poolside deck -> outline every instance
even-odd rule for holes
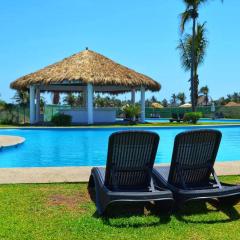
[[[0,148],[3,147],[11,147],[16,146],[23,143],[24,141],[25,143],[25,138],[17,136],[16,136],[0,135]]]
[[[89,178],[91,167],[45,167],[41,168],[0,168],[0,184],[5,184],[26,183],[45,183],[68,182],[87,182]],[[218,175],[240,175],[240,161],[232,161],[230,162],[221,162],[215,164],[215,169]]]

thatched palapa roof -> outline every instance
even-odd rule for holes
[[[143,86],[148,90],[155,91],[159,91],[161,87],[160,84],[149,77],[146,76],[119,64],[102,55],[90,50],[85,50],[81,52],[76,54],[75,54],[56,63],[48,66],[40,70],[30,74],[24,76],[11,83],[11,88],[16,89],[26,89],[30,85],[46,85],[67,83],[74,84],[78,83],[83,84],[91,83],[97,86],[122,86],[130,88],[139,88]]]
[[[224,106],[229,107],[236,107],[240,106],[240,103],[236,103],[236,102],[231,101],[229,102]]]
[[[152,109],[153,108],[159,109],[164,108],[161,104],[157,102],[153,102],[151,105]]]

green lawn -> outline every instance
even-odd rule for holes
[[[118,217],[113,215],[109,217],[101,218],[96,214],[95,206],[89,198],[85,183],[80,184],[34,184],[0,185],[0,239],[22,240],[26,239],[43,240],[53,239],[66,240],[89,239],[146,239],[150,240],[154,239],[158,240],[167,239],[190,239],[194,240],[207,239],[240,239],[240,223],[239,219],[240,209],[240,205],[233,207],[218,208],[210,204],[193,203],[186,206],[185,209],[174,213],[170,217],[166,214],[160,214],[149,207],[143,211],[142,206],[128,207],[121,207],[119,210],[122,216]],[[223,180],[230,182],[240,183],[240,176],[234,176],[230,177],[222,177]],[[113,213],[118,211],[113,208]]]

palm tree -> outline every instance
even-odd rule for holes
[[[105,107],[105,99],[100,96],[100,94],[97,94],[97,95],[94,100],[94,103],[96,107]]]
[[[5,110],[7,111],[8,115],[7,120],[9,124],[11,124],[15,121],[13,120],[14,116],[14,104],[10,103],[6,103],[5,106]],[[9,117],[10,115],[10,119]]]
[[[181,105],[185,104],[186,97],[184,92],[179,92],[177,96],[177,98],[180,102]]]
[[[204,62],[204,58],[206,54],[206,50],[208,43],[207,39],[206,38],[206,34],[205,23],[203,24],[198,24],[196,30],[195,40],[194,41],[195,43],[193,44],[193,39],[192,35],[188,34],[185,34],[184,38],[180,40],[180,42],[177,48],[180,52],[181,64],[185,71],[189,71],[190,69],[192,72],[192,47],[194,44],[194,63],[195,61],[193,72],[193,81],[192,78],[190,79],[191,83],[191,93],[192,111],[195,111],[195,107],[197,102],[198,96],[198,87],[199,83],[198,72],[198,67]]]
[[[175,106],[177,103],[177,96],[174,92],[171,97],[171,104]]]
[[[60,93],[58,92],[53,92],[53,96],[52,101],[53,104],[59,104],[60,98]]]
[[[6,102],[0,99],[0,111],[3,110],[4,110],[6,103]]]
[[[153,102],[158,102],[156,97],[154,96],[152,96],[150,100],[150,102],[155,103]]]
[[[64,97],[63,101],[64,103],[70,105],[72,107],[76,104],[76,100],[77,100],[74,94],[70,93],[69,93]]]
[[[234,92],[233,94],[229,94],[227,95],[227,99],[226,99],[229,103],[231,101],[236,102],[240,102],[240,93]]]
[[[209,93],[209,89],[207,85],[202,87],[201,88],[199,92],[203,94],[205,97],[205,105],[207,106],[209,99],[208,95]]]
[[[239,94],[236,92],[234,92],[232,96],[232,100],[235,102],[239,102],[239,98],[240,98]]]
[[[23,122],[25,125],[26,119],[26,108],[29,103],[29,93],[27,91],[17,90],[13,98],[18,105],[19,103],[20,108],[21,106],[23,110]]]
[[[27,105],[29,102],[29,93],[27,91],[17,90],[13,98],[17,104],[22,105]]]
[[[181,15],[181,26],[180,24],[181,33],[183,33],[185,28],[185,24],[191,20],[192,20],[193,24],[192,25],[192,36],[191,55],[191,61],[190,59],[191,65],[191,97],[192,107],[192,111],[195,111],[196,101],[196,97],[194,93],[196,93],[195,87],[194,84],[194,72],[196,63],[195,56],[196,56],[195,51],[196,47],[195,46],[196,24],[196,20],[198,17],[198,10],[200,6],[201,5],[209,1],[207,0],[183,0],[184,3],[186,7],[184,12]],[[222,0],[221,0],[222,2],[224,1]]]
[[[168,106],[168,102],[166,98],[164,98],[161,103],[163,106],[163,107],[167,107]]]
[[[84,102],[84,99],[82,94],[80,92],[76,97],[75,101],[77,106],[83,106]]]

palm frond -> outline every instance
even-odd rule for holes
[[[184,3],[186,7],[184,12],[180,14],[181,17],[180,30],[182,34],[184,31],[185,25],[193,16],[194,13],[196,17],[198,14],[198,9],[200,6],[201,5],[208,2],[210,0],[183,0]],[[224,0],[219,0],[223,3]]]
[[[206,30],[205,25],[207,23],[202,24],[198,24],[197,26],[194,47],[196,65],[196,69],[199,65],[203,64],[205,56],[206,56],[206,49],[208,44],[208,40],[206,38]],[[182,40],[181,38],[179,44],[177,48],[180,52],[181,65],[185,71],[189,71],[191,69],[192,51],[192,44],[193,38],[192,40],[192,35],[188,34],[185,34]]]
[[[185,71],[189,71],[191,68],[191,49],[189,49],[189,43],[187,43],[186,38],[190,37],[189,36],[189,34],[186,34],[184,40],[181,39],[179,45],[178,44],[177,48],[180,52],[180,56],[181,64],[183,68]]]
[[[191,11],[187,9],[186,10],[186,11],[180,14],[181,19],[180,28],[181,33],[183,33],[185,28],[186,23],[190,21],[191,19]]]

